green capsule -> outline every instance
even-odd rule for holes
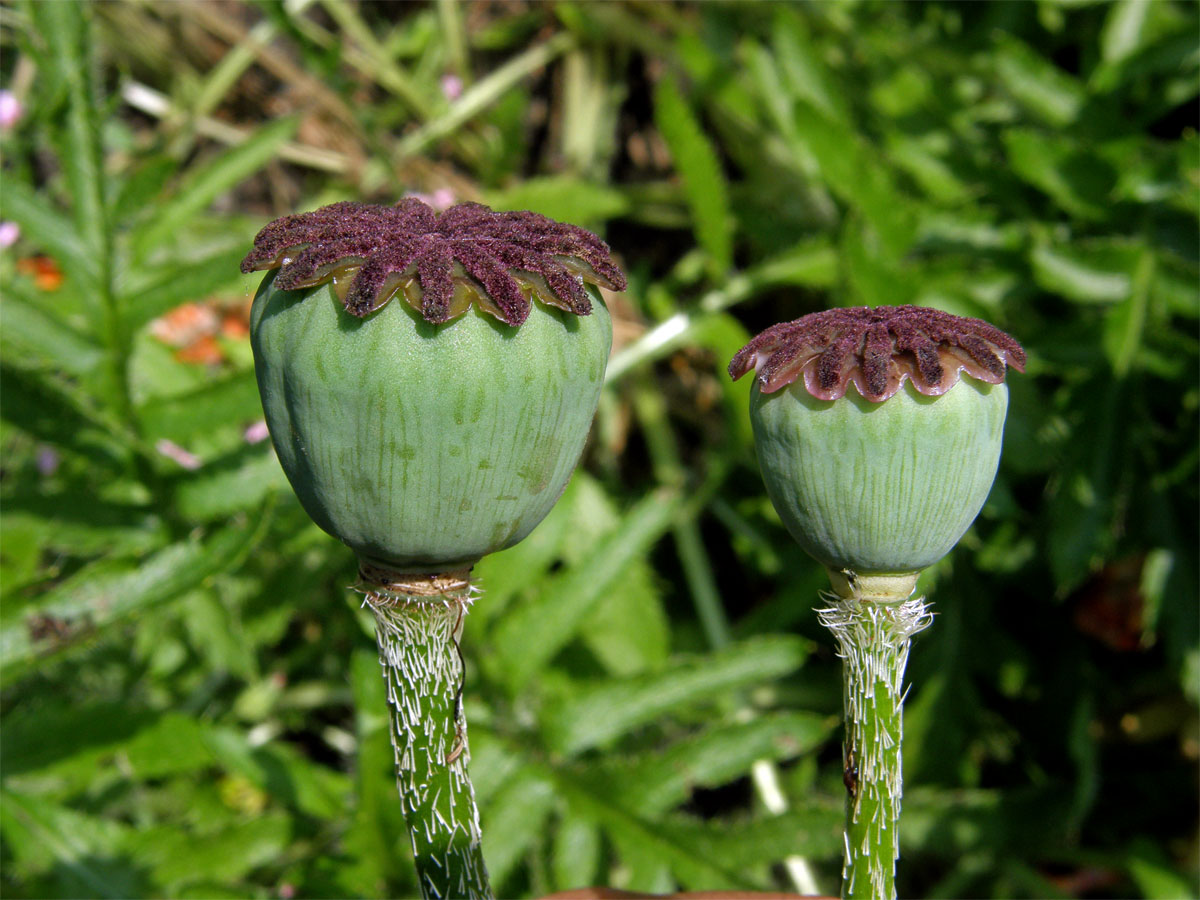
[[[521,327],[511,327],[474,308],[447,324],[431,324],[407,303],[389,303],[365,319],[348,316],[331,284],[295,291],[277,290],[272,272],[264,281],[251,308],[251,337],[264,412],[282,466],[305,510],[321,528],[350,546],[364,562],[402,572],[425,573],[467,568],[483,556],[519,542],[543,519],[560,496],[582,452],[597,405],[611,342],[611,320],[598,292],[591,288],[592,315],[580,316],[535,302]]]
[[[521,540],[548,514],[579,459],[597,406],[611,343],[611,320],[596,285],[623,291],[626,281],[602,240],[586,230],[527,211],[497,212],[475,203],[461,203],[439,213],[411,196],[390,207],[348,201],[276,220],[261,229],[241,266],[244,273],[269,269],[251,308],[251,338],[264,413],[280,462],[304,508],[318,525],[358,553],[365,580],[386,583],[395,575],[454,573]]]
[[[768,328],[749,342],[731,361],[729,371],[735,379],[756,370],[750,409],[757,453],[767,491],[784,524],[803,549],[831,570],[836,587],[842,571],[857,576],[915,573],[949,553],[978,514],[992,486],[1000,457],[1008,394],[1004,379],[1008,365],[1024,371],[1025,351],[1008,335],[986,322],[915,306],[832,309]]]
[[[849,569],[861,574],[912,572],[929,566],[949,553],[980,512],[992,485],[1000,457],[1008,394],[1005,384],[987,384],[966,376],[940,397],[927,397],[908,384],[888,399],[874,404],[852,390],[838,400],[818,400],[797,382],[768,395],[754,385],[750,409],[759,463],[769,497],[792,536],[812,557],[834,570]]]

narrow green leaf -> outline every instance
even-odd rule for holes
[[[271,812],[255,818],[230,825],[214,833],[199,833],[172,825],[142,827],[131,833],[124,843],[123,850],[148,869],[156,884],[167,888],[207,879],[236,884],[252,869],[276,861],[289,845],[292,832],[292,821],[282,812]]]
[[[273,158],[280,146],[292,136],[299,122],[293,116],[275,121],[263,127],[247,139],[196,170],[188,171],[183,184],[175,195],[161,206],[153,218],[136,230],[133,237],[133,244],[137,256],[144,257],[154,248],[183,232],[194,217],[205,209],[219,196],[253,174]]]
[[[1133,54],[1142,44],[1149,14],[1152,4],[1139,0],[1118,0],[1110,6],[1101,35],[1101,57],[1105,63],[1115,63]]]
[[[1139,895],[1147,900],[1195,900],[1200,894],[1195,872],[1191,871],[1186,876],[1174,867],[1162,847],[1145,837],[1139,837],[1134,840],[1126,862],[1129,873],[1139,890]]]
[[[619,827],[613,822],[606,822],[605,834],[613,849],[619,869],[625,877],[623,881],[626,889],[644,894],[655,895],[672,895],[676,890],[678,883],[661,845],[647,844],[638,830]],[[687,856],[682,856],[674,861],[674,868],[688,871]]]
[[[1051,136],[1030,130],[1014,128],[1005,132],[1003,137],[1010,166],[1016,175],[1054,200],[1062,210],[1080,218],[1091,220],[1104,220],[1109,214],[1108,200],[1116,185],[1117,172],[1106,160],[1082,147],[1069,137]]]
[[[474,117],[493,104],[531,73],[542,68],[575,45],[574,37],[566,32],[558,32],[545,41],[530,46],[469,87],[446,112],[433,118],[397,142],[392,158],[396,164],[425,151],[432,143],[452,135]],[[326,4],[332,4],[333,0],[326,0]]]
[[[668,839],[689,847],[696,853],[720,866],[744,871],[778,864],[791,854],[833,861],[841,854],[843,843],[844,813],[841,803],[791,810],[780,815],[740,821],[704,821],[673,817],[657,825]]]
[[[12,516],[6,512],[0,523],[0,542],[5,547],[0,557],[0,602],[10,598],[21,596],[22,589],[36,581],[44,556],[43,544],[38,524],[25,517],[20,517],[14,522]]]
[[[782,77],[773,54],[764,46],[754,40],[746,39],[742,45],[742,51],[747,63],[747,70],[760,102],[778,131],[792,142],[796,140],[796,122],[792,115],[792,95],[785,89]],[[802,167],[805,160],[796,160]]]
[[[171,545],[139,563],[113,561],[85,568],[41,597],[34,609],[27,608],[0,620],[0,656],[4,661],[7,678],[13,679],[29,665],[96,634],[134,614],[171,601],[213,575],[234,568],[262,537],[268,517],[265,511],[247,524],[230,526],[204,540],[190,539]]]
[[[567,809],[554,832],[551,861],[555,888],[560,891],[597,882],[603,851],[603,841],[601,832],[594,820],[577,814],[573,809]]]
[[[838,725],[837,718],[804,712],[770,714],[745,723],[722,724],[676,742],[665,750],[657,750],[632,760],[601,763],[597,778],[638,812],[650,816],[659,814],[687,800],[696,787],[716,787],[746,775],[758,759],[785,761],[817,749],[829,739]]]
[[[745,271],[755,291],[781,286],[831,287],[836,284],[838,275],[838,262],[837,253],[826,237],[805,240]]]
[[[637,727],[653,721],[673,709],[709,699],[727,690],[759,684],[789,674],[802,664],[808,652],[808,642],[796,637],[774,636],[745,641],[713,654],[683,659],[656,673],[620,680],[610,680],[591,686],[579,686],[550,704],[542,716],[542,728],[548,744],[559,752],[570,755],[604,744]]]
[[[604,593],[620,582],[624,568],[652,545],[670,525],[683,502],[679,492],[661,490],[647,497],[625,515],[620,526],[594,549],[583,563],[572,567],[545,590],[541,596],[515,609],[497,624],[492,641],[498,653],[505,661],[505,674],[514,690],[522,687],[571,640]]]
[[[110,244],[107,207],[104,196],[103,148],[101,144],[98,101],[92,80],[93,69],[91,51],[94,44],[88,19],[91,10],[77,0],[51,3],[33,3],[28,6],[36,29],[49,46],[41,60],[54,70],[54,79],[66,89],[67,112],[60,161],[69,182],[76,228],[89,252],[106,262]]]
[[[606,592],[582,625],[580,638],[606,670],[615,675],[627,675],[658,668],[667,658],[670,640],[670,625],[656,582],[654,571],[644,560],[635,560],[626,566],[619,590]]]
[[[912,302],[916,291],[916,282],[905,262],[899,261],[883,250],[878,231],[870,228],[859,216],[849,216],[844,221],[841,238],[841,255],[842,277],[853,296],[856,305],[899,305]]]
[[[532,585],[540,584],[549,568],[560,558],[564,543],[571,529],[580,485],[589,478],[584,472],[576,472],[558,502],[530,535],[513,547],[487,556],[477,565],[475,577],[487,594],[488,602],[475,605],[471,613],[471,621],[485,627],[492,620],[503,614],[512,600]]]
[[[471,756],[470,771],[473,778],[478,805],[485,809],[491,802],[491,798],[507,784],[526,763],[523,751],[508,744],[503,738],[488,730],[485,723],[471,725],[469,737]]]
[[[1184,316],[1191,319],[1200,318],[1200,292],[1197,288],[1198,280],[1194,271],[1189,272],[1169,257],[1164,256],[1160,258],[1156,266],[1156,276],[1153,289],[1155,305],[1171,314]]]
[[[66,217],[51,207],[47,196],[36,194],[31,188],[15,178],[6,177],[4,187],[3,210],[4,218],[18,223],[24,236],[55,260],[80,290],[94,290],[100,279],[95,257],[88,249],[73,223]]]
[[[1029,854],[1046,854],[1052,848],[1066,849],[1070,795],[1060,786],[1018,789],[1001,792],[985,790],[958,790],[954,792],[919,786],[905,790],[900,843],[912,853],[930,854],[935,857],[957,859],[981,849],[1015,858],[1025,857]]]
[[[397,97],[421,120],[427,119],[431,111],[431,105],[415,79],[401,66],[395,62],[392,51],[377,39],[371,26],[361,16],[357,7],[342,0],[323,0],[322,7],[339,27],[343,39],[347,44],[354,43],[361,49],[361,54],[346,52],[346,58],[349,63]]]
[[[1154,79],[1158,84],[1154,96],[1145,97],[1138,105],[1137,118],[1142,122],[1151,122],[1175,106],[1194,96],[1197,70],[1200,65],[1200,48],[1195,39],[1195,25],[1183,17],[1177,22],[1166,21],[1156,24],[1155,31],[1162,33],[1148,39],[1129,55],[1111,63],[1105,62],[1093,69],[1090,86],[1099,93],[1117,92],[1127,86],[1136,89],[1138,82]],[[1147,12],[1155,19],[1160,10],[1174,9],[1167,4],[1151,3]],[[1165,18],[1174,18],[1169,12]]]
[[[209,768],[215,760],[203,739],[208,726],[192,716],[168,711],[123,746],[124,759],[135,777],[143,781],[196,772]]]
[[[223,426],[242,425],[261,419],[262,409],[253,372],[240,372],[182,395],[148,401],[138,410],[145,433],[155,438],[164,437],[177,442],[185,442],[192,436],[208,432]]]
[[[804,241],[752,268],[737,273],[701,299],[698,309],[679,312],[665,319],[612,357],[606,370],[606,383],[615,383],[635,368],[665,357],[681,346],[705,341],[705,336],[728,330],[732,317],[721,315],[721,311],[774,287],[799,286],[825,287],[836,284],[838,276],[838,255],[826,239]]]
[[[1106,316],[1103,338],[1104,349],[1116,377],[1123,378],[1129,373],[1141,348],[1149,301],[1155,273],[1155,257],[1152,250],[1143,249],[1133,274],[1131,289],[1127,298],[1109,310]]]
[[[697,240],[710,256],[717,273],[727,272],[732,264],[732,228],[727,183],[715,150],[673,79],[665,76],[658,83],[655,90],[655,122],[669,149],[683,184]]]
[[[120,470],[134,440],[126,431],[86,405],[91,398],[82,395],[78,388],[53,372],[20,369],[7,365],[0,365],[0,374],[4,387],[4,401],[0,408],[3,419],[34,437],[85,456],[104,471]]]
[[[342,814],[352,787],[348,776],[312,761],[291,745],[280,742],[253,748],[243,733],[227,728],[210,728],[203,735],[206,746],[213,756],[227,771],[241,775],[289,808],[320,819],[332,819]]]
[[[915,238],[912,201],[901,196],[892,181],[891,171],[874,146],[867,143],[851,128],[834,120],[806,102],[798,101],[793,111],[798,138],[815,158],[821,178],[834,194],[857,209],[878,234],[881,249],[891,260],[901,257]]]
[[[0,346],[10,358],[21,358],[29,365],[42,365],[52,367],[76,376],[82,376],[94,371],[104,358],[104,350],[87,336],[80,333],[21,291],[10,286],[6,291],[3,313],[3,328],[0,332]]]
[[[601,225],[608,220],[624,215],[631,207],[631,202],[625,194],[611,186],[598,184],[570,176],[562,175],[528,179],[506,189],[490,192],[485,197],[487,204],[498,210],[530,210],[558,220],[571,222],[590,227]]]
[[[39,485],[18,485],[4,497],[4,514],[0,522],[0,539],[7,539],[9,529],[31,529],[43,551],[84,558],[105,553],[127,555],[150,552],[163,544],[165,531],[159,514],[150,506],[112,502],[96,496],[94,483],[76,483],[63,490],[48,491]]]
[[[559,792],[578,814],[598,821],[615,838],[633,843],[666,864],[685,885],[708,889],[751,890],[761,886],[753,883],[746,875],[742,867],[725,868],[703,852],[698,852],[693,842],[679,839],[678,834],[666,832],[659,822],[646,821],[612,802],[610,798],[593,792],[564,772],[557,771],[555,781]]]
[[[215,520],[259,505],[270,493],[287,488],[288,482],[268,441],[260,445],[243,447],[224,457],[206,464],[202,469],[180,480],[175,494],[179,512],[190,521],[202,522]]]
[[[119,224],[127,224],[131,221],[145,218],[151,212],[171,177],[178,170],[179,162],[168,155],[151,155],[127,176],[121,185],[113,204],[113,221]]]
[[[844,100],[845,92],[835,85],[811,38],[807,21],[797,8],[784,5],[774,7],[775,15],[772,30],[772,47],[789,97],[804,99],[825,114],[844,123],[847,119]]]
[[[998,77],[1014,98],[1033,114],[1050,125],[1061,128],[1068,126],[1074,121],[1086,99],[1086,91],[1081,83],[1026,44],[1006,34],[1000,38],[994,54],[994,63]]]
[[[124,303],[126,327],[132,332],[183,302],[203,300],[213,293],[243,279],[238,265],[247,248],[241,247],[230,250],[224,250],[197,260],[177,260],[155,267],[154,271],[143,273],[139,282],[126,287]]]
[[[971,191],[955,173],[950,165],[930,147],[931,141],[919,139],[897,133],[888,135],[887,152],[891,160],[917,182],[922,190],[940,205],[955,206],[966,203],[971,197]]]
[[[1140,255],[1137,247],[1126,242],[1101,241],[1052,244],[1047,241],[1038,241],[1030,252],[1030,262],[1035,280],[1040,287],[1077,303],[1090,304],[1115,304],[1127,299],[1130,295],[1132,282],[1131,275]]]
[[[625,565],[621,580],[621,589],[605,592],[580,629],[580,639],[604,667],[613,674],[628,675],[658,667],[666,659],[669,649],[669,625],[652,569],[645,559],[638,558]],[[582,561],[586,555],[579,550],[593,545],[620,526],[621,517],[615,502],[595,480],[578,474],[572,481],[574,489],[570,521],[560,526],[575,539],[564,543],[563,560],[569,565]],[[638,628],[629,628],[629,622],[638,622]]]
[[[1132,435],[1126,426],[1129,418],[1123,407],[1123,384],[1106,377],[1102,368],[1090,382],[1080,385],[1071,405],[1079,419],[1074,424],[1075,435],[1086,435],[1087,439],[1072,441],[1066,457],[1057,464],[1048,506],[1048,531],[1045,543],[1045,553],[1051,565],[1057,591],[1061,595],[1076,586],[1109,555],[1117,539],[1117,505],[1122,486],[1120,477],[1128,461],[1129,445]]]
[[[354,696],[357,744],[354,793],[349,826],[341,842],[352,862],[345,864],[341,881],[348,886],[359,886],[361,895],[382,894],[381,885],[393,883],[403,872],[409,884],[415,881],[415,871],[410,854],[395,853],[395,835],[402,834],[405,826],[396,797],[393,750],[389,741],[386,693],[376,650],[365,646],[355,650],[350,659],[348,670]],[[474,728],[470,734],[473,752],[476,744]]]
[[[487,837],[484,843],[485,858],[489,874],[495,886],[503,885],[529,848],[542,838],[545,824],[555,803],[553,784],[531,767],[515,773],[493,797],[489,805],[481,811],[482,828]]]
[[[156,720],[153,713],[125,702],[70,703],[48,700],[34,708],[19,706],[3,719],[5,779],[16,778],[28,773],[54,772],[64,766],[80,762],[93,771],[97,761],[134,738]]]
[[[0,792],[0,831],[16,860],[13,870],[47,870],[53,867],[61,871],[67,890],[81,896],[122,898],[145,895],[150,892],[132,867],[103,864],[119,854],[122,842],[131,832],[127,827],[109,819],[94,818],[56,804],[43,797],[32,797],[6,790]]]

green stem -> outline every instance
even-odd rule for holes
[[[818,611],[822,623],[834,634],[843,663],[845,737],[844,750],[844,778],[847,790],[843,898],[895,899],[895,862],[899,855],[898,825],[902,798],[903,677],[913,634],[928,626],[933,618],[923,598],[913,598],[917,576],[857,576],[854,572],[829,572],[836,593],[826,595],[830,606]]]
[[[458,641],[473,592],[465,572],[434,576],[401,576],[390,573],[386,577],[364,565],[362,589],[376,620],[376,634],[391,713],[389,722],[396,763],[397,781],[422,893],[424,898],[492,898],[482,852],[478,810],[467,770],[469,755],[461,698],[464,669]]]

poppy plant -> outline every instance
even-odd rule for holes
[[[833,633],[844,662],[844,780],[848,791],[843,892],[846,897],[893,898],[901,794],[902,682],[912,636],[933,619],[924,598],[914,596],[919,573],[948,554],[977,516],[992,486],[1000,456],[1008,396],[1004,380],[1008,365],[1023,372],[1026,354],[1013,338],[986,322],[915,306],[832,309],[771,327],[751,340],[732,360],[728,369],[734,380],[756,369],[750,407],[757,455],[767,491],[785,526],[801,547],[827,568],[833,590],[819,618]]]
[[[596,286],[622,291],[626,283],[604,243],[588,231],[529,212],[497,212],[470,202],[439,212],[411,197],[392,207],[346,202],[277,220],[259,231],[242,271],[268,270],[251,310],[251,339],[265,418],[283,469],[306,511],[321,528],[350,546],[359,558],[360,589],[376,619],[380,659],[387,685],[398,781],[424,896],[491,896],[481,851],[478,814],[467,772],[469,752],[461,699],[464,670],[458,643],[472,598],[471,567],[485,555],[511,546],[526,536],[554,506],[579,459],[597,406],[611,342],[611,321]]]

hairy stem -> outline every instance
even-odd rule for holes
[[[895,863],[899,855],[898,828],[902,794],[903,678],[913,634],[928,626],[933,618],[923,598],[912,598],[917,576],[858,576],[850,572],[830,573],[835,593],[825,595],[830,605],[818,611],[821,622],[834,634],[843,663],[845,739],[844,746],[844,779],[847,790],[843,898],[895,899]]]
[[[443,576],[397,576],[387,580],[364,565],[362,589],[376,620],[376,634],[391,714],[389,718],[399,790],[423,898],[492,898],[482,851],[478,811],[467,769],[469,758],[466,724],[462,711],[463,661],[458,645],[472,590],[464,572]]]

